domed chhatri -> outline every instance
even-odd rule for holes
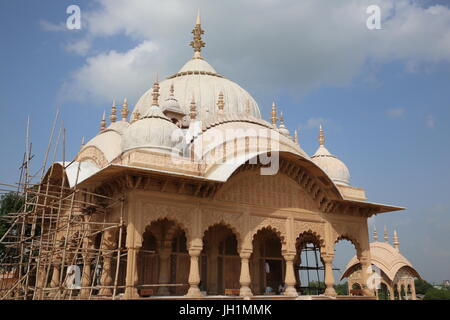
[[[197,120],[204,120],[209,117],[217,114],[217,98],[222,91],[227,104],[224,111],[226,114],[237,113],[248,113],[257,118],[261,118],[260,109],[254,98],[244,89],[234,82],[229,80],[217,73],[215,69],[201,56],[201,48],[205,45],[201,39],[202,31],[199,16],[194,31],[194,40],[191,45],[194,47],[194,56],[181,68],[179,72],[169,77],[160,83],[161,99],[164,101],[170,99],[171,91],[172,87],[175,92],[175,96],[178,101],[182,111],[187,115],[189,112],[191,99],[193,95],[196,97],[197,107]],[[150,89],[141,97],[134,109],[140,112],[151,105],[152,99],[152,91]]]
[[[83,276],[80,297],[135,299],[152,295],[196,298],[233,294],[246,299],[254,295],[264,295],[268,286],[275,288],[284,286],[283,294],[291,300],[298,296],[297,288],[309,284],[295,272],[308,240],[321,249],[318,253],[323,264],[324,296],[335,297],[333,266],[336,242],[345,239],[352,241],[357,253],[363,294],[372,299],[375,293],[368,285],[372,246],[368,239],[368,219],[379,214],[404,209],[399,207],[369,202],[364,189],[351,186],[349,170],[344,163],[326,149],[324,133],[321,126],[318,151],[311,157],[300,147],[298,131],[288,130],[284,117],[273,102],[269,121],[263,120],[257,104],[248,92],[216,72],[202,57],[203,32],[199,16],[193,34],[194,56],[174,75],[159,83],[158,79],[141,98],[130,115],[126,98],[121,109],[113,102],[109,118],[103,113],[98,134],[82,147],[71,165],[57,163],[47,175],[53,181],[62,181],[62,186],[71,188],[76,210],[68,210],[66,193],[62,191],[64,207],[52,216],[62,215],[65,221],[75,221],[68,234],[50,231],[56,243],[63,243],[64,239],[80,239],[76,246],[67,247],[70,255],[76,257],[97,247],[97,235],[102,240],[94,259],[101,262],[99,282]],[[51,289],[63,289],[62,277],[66,268],[57,261],[39,257],[52,276]],[[37,266],[34,287],[50,295],[44,275]],[[114,257],[109,253],[119,249],[126,263],[113,264]],[[398,257],[399,240],[396,234],[393,249],[389,248],[390,257]],[[92,263],[83,256],[83,275],[91,272]],[[86,214],[86,219],[69,219],[73,212],[77,217]],[[218,248],[227,253],[217,261]],[[182,286],[166,288],[173,280]],[[53,198],[47,203],[52,203],[48,213],[55,209]],[[64,290],[58,296],[67,297],[69,292]],[[103,221],[105,228],[98,229],[99,221]],[[100,286],[98,297],[93,292]],[[85,228],[88,219],[92,228]]]
[[[320,128],[319,141],[319,147],[314,155],[311,157],[312,161],[328,174],[329,177],[337,184],[345,185],[346,186],[350,186],[350,174],[349,170],[345,164],[334,155],[330,153],[324,145],[325,141],[324,131],[321,124]]]
[[[370,250],[371,262],[374,274],[373,278],[375,279],[374,284],[378,286],[378,290],[386,289],[386,293],[392,301],[396,298],[400,300],[408,299],[411,300],[416,300],[415,286],[414,282],[415,278],[421,279],[420,275],[409,260],[404,257],[400,252],[398,235],[396,230],[394,230],[393,245],[389,244],[389,238],[386,225],[385,227],[384,236],[384,242],[378,242],[378,234],[375,227],[373,233],[373,242],[370,243]],[[362,280],[360,273],[361,265],[356,254],[348,263],[340,280],[348,278],[348,287],[350,294],[358,294],[358,290],[353,289],[359,287]]]
[[[178,150],[174,149],[177,142],[173,138],[174,131],[180,129],[164,114],[159,106],[158,97],[159,99],[159,84],[155,81],[152,92],[153,101],[151,106],[143,110],[142,109],[141,118],[134,122],[124,131],[122,141],[122,148],[123,152],[129,151],[133,149],[144,149],[162,152],[164,153],[181,152]]]

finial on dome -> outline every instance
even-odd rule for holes
[[[218,108],[219,109],[218,114],[223,115],[224,113],[225,102],[224,101],[224,96],[223,92],[220,92],[219,95],[217,104]]]
[[[278,117],[277,116],[277,108],[275,102],[273,102],[272,107],[271,117],[272,125],[276,126],[277,124]]]
[[[323,127],[321,123],[319,133],[319,142],[320,146],[324,146],[325,142],[325,137]]]
[[[140,116],[140,114],[138,110],[135,110],[133,113],[133,118],[132,122],[135,122],[139,120]]]
[[[190,108],[190,118],[191,120],[195,120],[196,118],[196,107],[195,98],[193,94],[191,103]]]
[[[122,107],[121,113],[122,117],[122,121],[127,121],[128,116],[129,114],[127,98],[125,98]]]
[[[376,229],[376,226],[374,226],[373,236],[373,240],[376,241],[378,241],[378,233]]]
[[[116,102],[114,98],[112,106],[111,111],[110,119],[112,123],[115,123],[117,119],[117,111]]]
[[[101,122],[101,131],[104,131],[106,128],[106,111],[104,111]]]
[[[298,135],[298,131],[297,128],[294,132],[294,141],[297,145],[299,142]]]
[[[198,10],[197,21],[196,19],[196,24],[192,32],[193,36],[194,34],[193,40],[190,45],[194,50],[194,59],[202,59],[201,55],[201,51],[204,46],[205,48],[205,44],[202,40],[202,35],[204,34],[204,30],[201,27],[200,10]]]
[[[157,79],[153,86],[153,90],[152,95],[153,98],[152,105],[157,106],[159,106],[159,95],[160,97],[159,91],[160,87],[158,82]]]
[[[384,226],[384,240],[387,244],[389,241],[389,240],[387,228],[388,227]]]
[[[398,235],[396,230],[394,230],[394,234],[393,239],[394,248],[398,251],[399,251],[399,240]]]
[[[280,113],[280,119],[279,117],[280,123],[280,127],[284,127],[284,116],[282,110]]]

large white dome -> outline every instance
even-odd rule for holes
[[[209,63],[200,58],[194,58],[189,61],[178,73],[168,78],[160,83],[160,101],[164,101],[170,97],[170,89],[172,84],[174,88],[174,96],[178,101],[182,111],[186,114],[189,114],[190,104],[194,95],[197,107],[197,120],[203,120],[211,116],[216,115],[218,111],[217,104],[219,93],[223,92],[225,104],[224,113],[244,113],[248,110],[251,115],[257,118],[261,118],[260,110],[256,102],[251,95],[237,84],[229,80],[218,74]],[[135,108],[140,113],[152,104],[152,89],[149,89],[139,100]]]

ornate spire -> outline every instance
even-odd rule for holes
[[[378,233],[376,229],[376,226],[374,226],[373,236],[373,240],[376,241],[378,241]]]
[[[223,92],[220,92],[219,95],[217,104],[218,108],[218,114],[223,115],[224,113],[225,102],[224,101],[224,96]]]
[[[135,110],[133,113],[133,118],[132,122],[135,122],[139,120],[140,116],[140,114],[138,110]]]
[[[389,240],[387,228],[388,227],[384,226],[384,240],[387,244],[389,241]]]
[[[191,103],[190,108],[190,118],[191,120],[195,120],[196,118],[196,107],[195,98],[193,94]]]
[[[101,131],[104,131],[106,128],[106,111],[104,111],[101,122]]]
[[[324,131],[322,125],[320,125],[319,136],[319,142],[320,146],[324,146],[325,142],[325,138]]]
[[[204,30],[201,27],[200,11],[199,9],[197,17],[196,24],[192,32],[193,36],[193,40],[190,45],[194,50],[194,59],[202,59],[201,55],[201,51],[204,46],[205,48],[205,44],[202,40],[202,35],[204,34]]]
[[[398,235],[396,230],[394,230],[394,234],[393,239],[394,248],[398,251],[399,251],[399,240]]]
[[[280,119],[279,117],[280,123],[280,127],[285,127],[284,124],[284,116],[282,110],[280,113]]]
[[[157,106],[159,106],[159,95],[160,97],[159,91],[160,87],[158,81],[157,79],[153,86],[153,90],[152,95],[153,98],[152,105]]]
[[[276,126],[277,124],[278,117],[277,116],[277,108],[275,102],[273,102],[272,107],[271,117],[272,125]]]
[[[115,123],[117,119],[117,109],[115,100],[114,98],[112,106],[111,111],[110,119],[112,123]]]
[[[129,114],[127,98],[125,98],[122,107],[121,113],[122,117],[122,121],[127,121],[128,116]]]

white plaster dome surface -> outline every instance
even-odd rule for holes
[[[100,150],[103,154],[109,163],[122,153],[121,144],[122,136],[115,130],[109,130],[100,133],[88,142],[83,148],[84,149],[90,147],[94,147]]]
[[[330,153],[322,144],[316,152],[311,158],[313,162],[326,172],[329,177],[337,184],[349,186],[350,184],[350,174],[349,170],[345,164],[335,156]]]
[[[170,99],[170,89],[172,84],[174,88],[174,96],[178,101],[182,111],[186,114],[189,114],[190,104],[194,96],[197,107],[197,120],[203,120],[218,113],[217,104],[219,94],[223,92],[225,104],[224,113],[245,113],[247,109],[247,104],[251,115],[257,118],[261,118],[261,114],[258,105],[252,96],[245,90],[237,84],[221,76],[203,59],[192,59],[175,75],[166,79],[160,83],[160,101],[164,101]],[[152,90],[150,89],[141,97],[134,109],[141,113],[152,104]]]
[[[122,141],[122,151],[127,151],[138,148],[143,149],[147,149],[162,152],[172,152],[174,146],[176,145],[177,141],[174,141],[173,136],[174,131],[179,129],[171,120],[164,115],[158,106],[151,106],[143,115],[141,119],[132,123],[128,129],[124,133]]]

